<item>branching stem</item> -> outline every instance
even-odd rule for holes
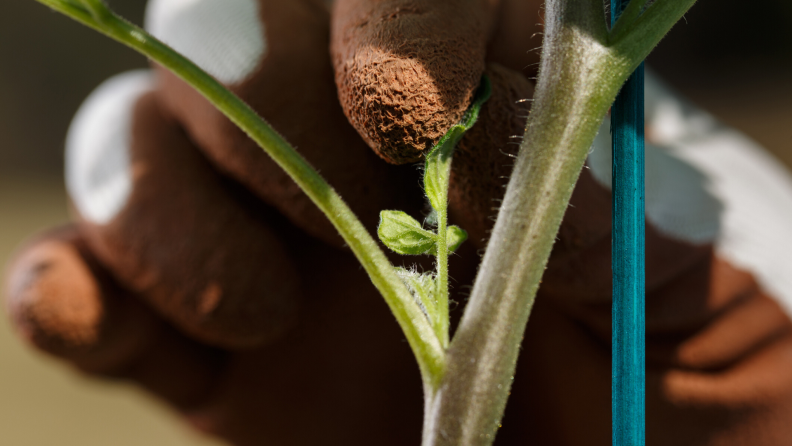
[[[447,372],[427,411],[423,446],[488,446],[494,441],[511,387],[522,337],[554,240],[588,151],[607,111],[623,83],[682,14],[693,4],[694,0],[658,0],[630,25],[621,37],[611,42],[601,0],[546,0],[546,28],[540,73],[526,133],[483,261],[463,317],[448,351]]]
[[[172,71],[204,96],[247,134],[277,162],[324,213],[336,228],[356,256],[391,309],[403,331],[417,359],[426,389],[433,389],[444,372],[444,348],[422,311],[376,242],[338,194],[298,152],[250,107],[216,80],[190,61],[140,28],[115,15],[99,0],[37,0],[132,48]]]

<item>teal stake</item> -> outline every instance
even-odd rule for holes
[[[612,270],[613,296],[612,319],[612,437],[614,446],[645,446],[645,308],[644,159],[644,67],[643,62],[622,88],[611,110],[611,128],[613,140],[612,205]],[[611,0],[612,25],[630,0]]]

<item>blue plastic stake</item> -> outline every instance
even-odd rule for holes
[[[645,303],[644,196],[644,67],[642,63],[625,84],[613,105],[611,113],[613,144],[612,266],[613,294],[612,321],[612,432],[613,446],[645,446]],[[611,0],[612,24],[630,0]]]

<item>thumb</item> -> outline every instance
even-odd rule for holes
[[[191,341],[164,322],[135,295],[121,287],[89,251],[85,242],[73,225],[45,233],[26,245],[13,260],[8,272],[6,288],[7,306],[12,320],[19,334],[36,347],[69,363],[84,372],[94,375],[132,380],[177,407],[186,408],[200,403],[213,387],[224,365],[224,352]]]

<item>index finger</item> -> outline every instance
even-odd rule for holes
[[[486,42],[491,33],[499,0],[337,0],[334,7],[331,34],[331,48],[340,102],[349,120],[374,151],[389,163],[400,164],[418,161],[451,126],[459,121],[468,107],[485,69]]]

